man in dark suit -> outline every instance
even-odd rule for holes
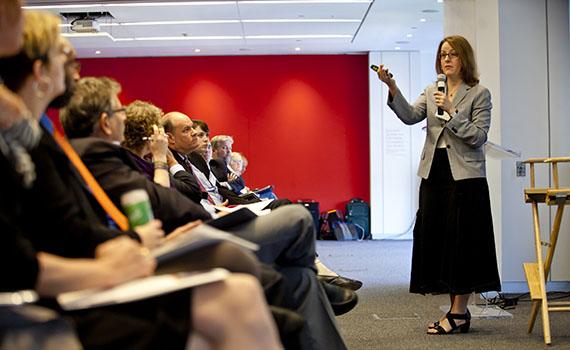
[[[181,222],[198,219],[209,219],[209,215],[204,209],[176,191],[155,184],[127,164],[121,148],[116,143],[121,141],[125,117],[119,114],[109,115],[109,111],[120,111],[122,107],[118,95],[120,87],[116,82],[106,78],[84,78],[78,84],[76,92],[67,108],[61,111],[62,123],[69,137],[76,138],[72,143],[87,166],[108,194],[113,202],[119,203],[122,195],[137,183],[148,190],[151,203],[156,217],[162,220],[166,229]],[[311,215],[301,206],[292,205],[283,207],[268,214],[228,230],[236,235],[259,244],[261,248],[257,253],[258,258],[263,262],[274,265],[283,274],[285,282],[290,288],[293,303],[292,307],[305,318],[306,337],[315,348],[332,349],[346,349],[344,342],[339,332],[328,300],[316,277],[314,262],[315,256],[315,235]]]
[[[241,196],[233,191],[231,186],[226,182],[219,179],[205,156],[208,152],[209,142],[209,133],[207,125],[203,122],[199,121],[194,122],[187,116],[178,112],[169,112],[163,118],[163,126],[169,138],[169,146],[175,158],[188,172],[192,172],[197,178],[203,189],[208,195],[207,200],[201,202],[207,209],[209,205],[220,205],[226,201],[231,205],[256,203],[260,201],[255,195],[249,195]],[[269,204],[269,208],[273,209],[286,203],[277,202]],[[192,135],[190,135],[184,130],[192,129]]]
[[[225,135],[218,135],[213,137],[211,141],[212,147],[212,158],[209,163],[212,171],[219,180],[220,182],[227,183],[236,194],[241,194],[243,189],[245,188],[245,182],[241,175],[233,171],[229,166],[231,158],[233,139],[231,136]]]

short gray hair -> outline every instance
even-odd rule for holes
[[[214,136],[211,140],[211,142],[213,150],[215,150],[219,148],[222,143],[226,143],[230,145],[231,146],[232,145],[234,141],[232,137],[227,135],[216,135],[218,136]]]

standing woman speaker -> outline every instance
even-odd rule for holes
[[[428,86],[412,106],[407,102],[387,68],[381,65],[377,77],[389,87],[388,105],[405,124],[411,125],[427,119],[427,134],[419,166],[418,174],[422,179],[420,187],[419,204],[414,231],[410,292],[424,294],[450,294],[451,309],[439,320],[428,326],[427,334],[447,334],[459,329],[463,333],[468,332],[471,318],[467,305],[472,292],[500,291],[500,283],[497,266],[488,186],[486,175],[484,146],[490,126],[492,105],[490,91],[479,84],[478,74],[473,49],[467,40],[461,36],[455,35],[444,38],[438,46],[435,64],[436,71],[440,76],[438,83]],[[441,74],[447,77],[447,89],[439,89],[446,79]]]

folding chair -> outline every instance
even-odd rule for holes
[[[532,306],[527,332],[531,333],[540,307],[542,316],[544,339],[545,344],[551,344],[549,312],[557,312],[570,311],[570,302],[548,302],[546,292],[546,281],[549,275],[558,237],[565,205],[570,205],[570,188],[559,188],[558,163],[570,162],[570,157],[558,157],[554,158],[535,158],[529,159],[524,162],[530,165],[530,187],[524,190],[525,202],[532,205],[536,262],[523,264],[531,296]],[[549,242],[543,242],[541,237],[538,204],[542,203],[551,206],[556,206],[556,213],[549,239]],[[552,187],[535,187],[535,164],[550,164],[552,172]],[[546,260],[543,259],[543,246],[546,246]]]

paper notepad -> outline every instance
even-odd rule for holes
[[[57,297],[57,301],[64,310],[75,310],[112,305],[136,301],[160,295],[183,289],[189,288],[222,280],[230,273],[227,270],[218,268],[203,272],[189,272],[152,276],[135,280],[107,289],[91,289],[65,293],[61,294]]]
[[[156,258],[159,265],[164,262],[177,257],[183,254],[192,254],[192,252],[204,247],[220,242],[225,241],[230,242],[250,250],[258,250],[259,246],[253,243],[229,233],[222,231],[207,225],[201,225],[177,237],[167,241],[162,245],[150,251],[151,255]]]

